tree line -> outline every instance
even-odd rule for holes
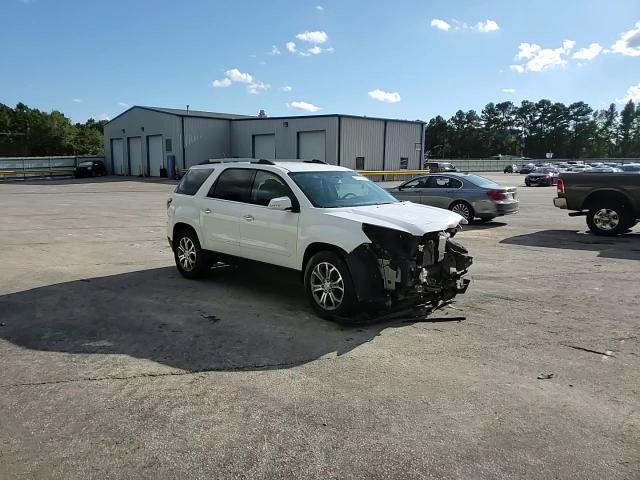
[[[22,103],[18,103],[14,109],[0,103],[0,156],[39,156],[99,154],[103,154],[103,127],[106,121],[96,121],[90,118],[84,123],[74,123],[62,113],[58,111],[46,112],[30,108]]]
[[[511,155],[535,158],[544,158],[546,153],[552,152],[555,158],[640,157],[640,103],[637,107],[631,100],[619,112],[615,104],[601,110],[594,110],[586,102],[576,102],[568,105],[544,99],[536,102],[524,101],[518,106],[511,102],[488,103],[479,115],[474,109],[467,112],[459,110],[448,121],[439,115],[429,121],[426,128],[425,152],[432,158],[486,158],[498,155]]]

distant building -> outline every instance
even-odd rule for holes
[[[274,159],[316,159],[358,170],[421,169],[421,153],[424,147],[424,122],[336,114],[283,117],[258,117],[210,112],[153,107],[133,106],[107,123],[104,128],[105,156],[107,167],[111,173],[126,175],[159,176],[162,168],[167,168],[171,161],[179,170],[215,157],[244,157]]]

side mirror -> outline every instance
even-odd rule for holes
[[[273,210],[288,211],[292,211],[292,203],[290,198],[285,196],[286,197],[280,197],[274,198],[269,201],[268,208]]]

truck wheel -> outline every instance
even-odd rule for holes
[[[207,253],[202,250],[199,241],[195,232],[188,229],[184,229],[177,232],[173,239],[175,263],[178,270],[183,277],[190,279],[195,279],[203,277],[209,270],[211,266]]]
[[[618,235],[627,230],[632,221],[629,217],[626,209],[619,203],[614,205],[606,204],[592,207],[589,211],[586,219],[588,227],[594,234],[607,236]]]
[[[338,320],[342,317],[347,317],[355,311],[357,304],[354,287],[348,267],[342,258],[336,253],[329,251],[322,251],[315,254],[307,263],[304,274],[304,287],[309,302],[314,311],[320,316],[329,320]]]

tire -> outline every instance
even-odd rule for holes
[[[189,229],[182,229],[175,233],[173,240],[174,257],[177,269],[184,278],[191,279],[195,279],[204,277],[210,269],[211,265],[208,254],[201,247],[197,236],[195,232]]]
[[[339,321],[355,312],[358,305],[350,272],[345,262],[340,255],[331,251],[319,251],[309,260],[304,270],[304,283],[305,293],[310,304],[316,314],[323,318],[334,321]],[[340,288],[342,288],[342,295],[340,298]],[[324,280],[329,279],[330,283]]]
[[[589,230],[597,235],[609,236],[618,235],[625,232],[633,222],[629,215],[627,210],[624,205],[616,202],[615,204],[601,204],[590,208],[586,219]]]
[[[459,214],[465,218],[468,222],[472,221],[474,217],[474,213],[473,209],[470,204],[464,201],[455,201],[449,206],[449,210]]]

